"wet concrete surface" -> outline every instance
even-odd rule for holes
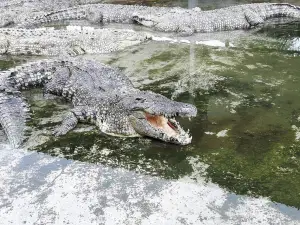
[[[0,184],[0,212],[2,224],[32,224],[36,225],[49,224],[85,224],[89,225],[108,224],[168,224],[172,225],[181,224],[299,224],[300,220],[299,212],[294,208],[288,207],[281,204],[275,204],[264,198],[254,198],[243,196],[239,196],[224,190],[215,184],[204,182],[203,178],[197,174],[183,177],[178,180],[167,180],[156,177],[144,175],[123,169],[117,169],[101,165],[78,162],[22,150],[10,149],[2,144],[0,154],[0,173],[1,177]],[[194,164],[198,171],[206,169],[204,164]]]

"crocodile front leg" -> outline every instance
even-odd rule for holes
[[[78,106],[71,110],[64,119],[61,125],[55,129],[53,133],[55,136],[59,136],[64,135],[70,131],[75,128],[79,121],[80,122],[87,122],[94,123],[96,116],[96,112],[95,114],[94,110],[87,106]]]
[[[56,136],[60,136],[63,135],[67,133],[76,127],[78,120],[74,112],[69,112],[65,119],[63,121],[61,125],[55,129],[53,133],[55,137]]]

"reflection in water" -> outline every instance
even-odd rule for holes
[[[281,49],[284,50],[296,51],[300,52],[300,22],[295,21],[288,23],[280,24],[280,20],[284,20],[282,19],[277,20],[273,21],[277,23],[271,23],[265,24],[262,28],[257,31],[258,34],[263,34],[269,37],[275,38],[281,42]]]

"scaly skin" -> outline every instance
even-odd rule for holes
[[[23,7],[24,10],[33,9],[36,11],[41,10],[57,10],[63,8],[86,4],[91,4],[104,2],[100,0],[1,0],[0,4],[0,8],[10,9],[14,9],[18,7]]]
[[[65,97],[73,103],[74,109],[70,112],[61,125],[54,132],[55,136],[63,135],[74,128],[78,122],[89,122],[96,125],[100,131],[110,135],[128,137],[147,136],[168,142],[185,145],[191,143],[191,138],[187,132],[185,132],[173,118],[175,116],[188,117],[192,117],[196,116],[197,110],[193,105],[173,101],[161,95],[148,91],[141,91],[135,88],[129,79],[117,69],[92,61],[88,61],[77,59],[65,60],[43,60],[31,63],[28,63],[0,73],[2,87],[0,95],[0,122],[6,132],[11,143],[16,147],[22,143],[26,127],[25,123],[28,116],[28,106],[22,101],[21,97],[15,97],[20,89],[43,85],[45,92]],[[12,98],[10,93],[17,93]]]
[[[119,51],[129,46],[135,45],[146,41],[151,38],[146,33],[140,32],[135,32],[131,30],[119,29],[95,29],[91,27],[68,27],[67,29],[55,30],[50,28],[36,29],[24,29],[4,28],[0,29],[0,54],[21,55],[42,55],[55,56],[66,55],[73,56],[87,53],[91,54],[100,53],[107,53],[115,51]]]
[[[300,7],[295,6],[288,4],[256,3],[258,4],[246,4],[208,11],[200,11],[196,8],[191,10],[187,10],[177,9],[171,10],[164,14],[147,14],[143,12],[138,12],[133,15],[134,20],[143,25],[160,31],[169,32],[180,32],[189,35],[195,33],[204,33],[208,32],[249,29],[263,23],[267,20],[273,18],[288,17],[286,18],[300,19]]]
[[[13,24],[17,24],[22,23],[28,18],[33,18],[37,16],[41,16],[49,12],[75,6],[87,4],[91,4],[103,2],[100,0],[0,0],[0,27],[12,26]]]
[[[153,28],[153,29],[165,32],[178,32],[185,35],[190,35],[196,32],[205,32],[224,31],[240,29],[248,29],[262,23],[268,19],[272,18],[283,17],[298,19],[300,18],[300,8],[296,6],[288,4],[266,3],[257,3],[253,4],[248,4],[207,11],[202,11],[198,8],[190,9],[159,7],[134,6],[126,5],[96,4],[84,5],[65,9],[44,14],[44,15],[29,18],[16,26],[21,27],[33,27],[47,23],[56,22],[67,20],[87,20],[93,23],[101,24],[110,23],[138,23],[144,26]]]

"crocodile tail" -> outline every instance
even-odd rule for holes
[[[299,19],[300,17],[300,7],[298,6],[293,5],[285,3],[262,3],[256,10],[258,15],[260,16],[263,21],[264,21],[271,18],[278,18],[283,17]]]
[[[285,3],[276,3],[269,5],[266,10],[267,12],[264,19],[274,18],[279,17],[300,18],[300,7],[298,6],[293,5]]]
[[[246,5],[251,9],[247,12],[246,10],[246,17],[251,26],[256,25],[265,21],[272,18],[279,18],[283,17],[295,19],[300,19],[300,7],[293,5],[285,3],[262,3],[258,4],[252,4]]]
[[[30,116],[29,112],[29,108],[27,104],[17,91],[12,91],[2,90],[0,93],[0,123],[6,134],[10,143],[14,147],[18,147],[22,144],[25,139],[26,132],[28,129],[26,125],[26,121]]]
[[[55,72],[58,68],[66,67],[72,65],[72,61],[52,60],[41,60],[36,62],[23,64],[23,65],[15,67],[6,71],[0,71],[0,123],[6,134],[9,140],[10,144],[15,147],[19,147],[24,142],[27,130],[28,132],[28,127],[26,126],[26,122],[30,117],[29,107],[25,100],[21,97],[21,93],[17,90],[24,87],[38,85],[42,84],[46,81],[54,76]]]

